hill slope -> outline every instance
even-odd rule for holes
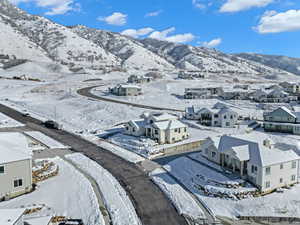
[[[300,75],[300,59],[296,58],[293,58],[285,56],[268,55],[256,54],[246,53],[242,53],[240,54],[236,54],[236,56],[240,57],[245,59],[254,61],[270,67],[279,69],[298,75]]]

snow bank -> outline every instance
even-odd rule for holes
[[[125,191],[114,177],[106,170],[100,166],[100,165],[81,154],[77,153],[65,156],[70,160],[88,174],[97,182],[98,186],[102,193],[104,198],[105,204],[110,214],[112,221],[114,225],[142,225],[136,213],[135,209]]]
[[[25,125],[1,113],[0,114],[0,128],[11,127],[18,127],[23,126]]]
[[[191,217],[192,219],[196,220],[200,219],[204,219],[206,218],[203,211],[202,210],[198,204],[189,193],[185,190],[170,176],[163,170],[161,169],[156,169],[150,174],[151,178],[160,188],[167,196],[172,202],[178,211],[181,215],[187,215]]]
[[[40,142],[48,147],[48,148],[53,149],[62,149],[71,148],[68,146],[66,146],[59,142],[51,138],[40,132],[35,131],[31,131],[29,132],[25,132],[25,134]]]

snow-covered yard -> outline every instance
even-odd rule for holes
[[[193,192],[196,197],[202,201],[212,210],[215,215],[234,218],[240,215],[243,216],[278,216],[285,217],[283,216],[300,217],[300,185],[296,185],[289,190],[285,189],[283,193],[274,193],[261,197],[253,197],[250,195],[245,199],[240,200],[233,198],[225,198],[211,194],[206,194],[198,187],[205,185],[203,177],[209,178],[211,184],[207,185],[208,191],[221,191],[215,185],[214,181],[221,182],[232,182],[228,178],[214,172],[210,169],[189,159],[182,157],[168,163],[165,167],[169,172],[183,183],[189,190]],[[250,191],[254,188],[245,187],[241,187],[237,189],[232,189],[221,187],[225,194],[228,191],[234,192],[241,191]],[[212,185],[214,186],[212,190]]]
[[[103,195],[104,202],[110,214],[112,221],[114,225],[142,225],[136,213],[135,209],[125,191],[114,177],[106,170],[100,166],[100,165],[81,154],[76,153],[65,156],[70,160],[89,175],[95,180],[97,184]]]
[[[12,200],[0,203],[0,208],[15,208],[36,205],[45,205],[51,208],[54,214],[75,218],[83,219],[85,224],[104,225],[104,220],[99,208],[97,198],[89,181],[70,164],[59,158],[49,159],[59,166],[59,174],[56,176],[38,184],[37,190],[29,194],[21,196]],[[40,216],[46,216],[45,214]]]

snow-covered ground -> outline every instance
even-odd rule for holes
[[[0,208],[16,208],[24,206],[29,208],[33,205],[43,205],[43,204],[52,209],[54,215],[60,215],[75,218],[83,219],[85,224],[104,225],[104,220],[99,208],[97,198],[90,183],[87,178],[86,178],[71,165],[60,158],[56,158],[52,159],[49,159],[59,166],[59,174],[56,176],[38,184],[37,189],[33,192],[5,202],[0,202]],[[39,216],[47,216],[42,214]]]
[[[29,132],[25,132],[25,134],[36,140],[51,149],[65,149],[70,147],[68,146],[66,146],[59,142],[51,138],[40,132],[35,131],[31,131]]]
[[[136,213],[135,209],[125,191],[114,177],[106,170],[100,166],[100,165],[81,154],[76,153],[65,156],[70,160],[89,175],[95,180],[97,184],[103,195],[104,202],[110,214],[112,221],[114,225],[142,225]]]
[[[0,114],[0,128],[11,127],[17,127],[24,126],[23,124],[1,113]]]
[[[190,193],[185,190],[169,175],[162,169],[156,169],[150,174],[151,178],[160,188],[168,197],[172,202],[181,215],[186,215],[190,217],[195,220],[201,219],[205,219],[206,218],[204,213],[197,202],[191,195]]]
[[[191,191],[192,191],[197,198],[205,203],[213,212],[217,216],[222,216],[232,218],[234,218],[240,215],[245,216],[279,216],[283,217],[287,216],[296,217],[300,217],[300,185],[296,185],[289,190],[286,190],[282,193],[274,193],[261,197],[256,197],[256,198],[249,196],[248,198],[240,200],[228,198],[221,198],[210,195],[204,194],[204,192],[199,189],[199,185],[202,186],[203,184],[202,176],[206,176],[212,180],[224,181],[228,181],[228,179],[221,175],[217,175],[209,169],[186,158],[182,157],[168,163],[165,167],[169,172],[183,183]],[[231,190],[235,191],[243,191],[249,188],[240,188]],[[209,177],[207,172],[211,173]]]

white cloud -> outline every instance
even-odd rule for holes
[[[98,19],[99,21],[103,21],[107,23],[108,24],[118,26],[122,26],[126,24],[127,22],[127,15],[119,12],[115,12],[111,15],[106,17],[99,17]]]
[[[240,11],[247,10],[254,7],[264,7],[268,5],[274,1],[275,0],[227,0],[227,2],[221,7],[219,11],[222,12],[236,12]]]
[[[150,34],[149,37],[150,38],[167,41],[177,43],[185,43],[193,41],[195,38],[195,36],[191,33],[180,34],[174,35],[169,36],[169,34],[175,32],[175,27],[171,27],[171,28],[161,31],[156,31]]]
[[[135,29],[129,29],[125,30],[122,32],[120,33],[123,35],[130,36],[134,38],[138,38],[149,34],[150,33],[154,31],[154,29],[149,27],[145,28],[142,28],[137,30]]]
[[[213,48],[218,46],[222,43],[222,39],[220,38],[216,38],[218,39],[214,39],[208,42],[203,42],[203,46],[209,48]]]
[[[73,0],[10,0],[12,3],[17,5],[17,4],[25,2],[32,2],[38,6],[38,7],[45,8],[49,10],[44,14],[49,15],[62,15],[72,11],[80,11],[81,9],[81,5]]]
[[[161,10],[157,10],[159,11],[150,12],[145,15],[145,17],[155,17],[159,15],[164,11]]]
[[[193,6],[199,9],[206,9],[207,7],[207,5],[201,1],[199,0],[192,0],[192,4],[195,5]]]
[[[300,30],[300,10],[289,10],[289,11],[278,13],[275,11],[267,11],[261,18],[258,26],[255,28],[258,32],[263,34],[268,33],[275,33],[293,31]]]

